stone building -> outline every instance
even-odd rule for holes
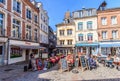
[[[63,22],[56,25],[57,29],[57,47],[59,51],[59,53],[65,54],[65,55],[70,53],[71,54],[72,54],[75,46],[75,24],[72,19],[71,15],[69,11],[68,10],[65,14],[64,21]]]
[[[75,37],[76,41],[76,46],[75,44],[77,52],[77,53],[80,52],[78,53],[91,54],[96,54],[94,55],[98,54],[98,40],[97,25],[97,10],[95,8],[91,8],[87,9],[83,8],[82,10],[78,10],[73,12],[73,19],[75,23],[75,35],[76,33]]]

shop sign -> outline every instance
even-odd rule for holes
[[[42,58],[48,58],[48,53],[42,53]]]

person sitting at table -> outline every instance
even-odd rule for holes
[[[38,66],[41,67],[43,66],[42,60],[40,59],[38,59]]]
[[[107,59],[106,57],[105,65],[108,67],[112,67],[113,66],[112,61],[111,55],[109,53]]]
[[[96,65],[95,57],[90,54],[88,58],[88,62],[89,68],[90,70],[98,68],[97,67],[97,63]]]
[[[116,66],[116,69],[118,69],[118,63],[120,62],[120,58],[116,55],[114,55],[114,62]]]

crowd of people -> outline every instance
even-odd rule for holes
[[[50,62],[51,66],[52,64],[53,66],[56,62],[57,60],[57,64],[58,62],[60,59],[61,58],[57,58],[58,57],[54,56],[55,59],[52,59],[53,55],[50,59],[52,60],[50,61],[48,59],[44,59],[44,61],[40,58],[36,59],[34,55],[35,54],[31,54],[30,56],[30,60],[28,65],[28,69],[33,71],[42,70],[40,69],[45,70],[47,70]],[[106,58],[105,60],[104,58],[104,64],[105,66],[113,68],[115,65],[118,70],[118,66],[120,65],[120,58],[116,55],[113,56],[115,57],[111,57],[111,56],[109,53],[107,57]],[[71,64],[76,67],[78,68],[80,65],[80,55],[73,56],[75,55],[72,54],[70,54],[65,57],[65,58],[67,62],[67,63]],[[97,62],[98,64],[97,59],[97,57],[91,54],[87,57],[89,58],[86,58],[87,66],[88,66],[90,70],[98,68],[97,67]],[[55,60],[56,58],[56,61]]]

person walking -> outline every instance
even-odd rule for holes
[[[37,70],[36,61],[35,56],[34,58],[34,54],[31,54],[30,56],[31,58],[32,70],[35,71]]]

